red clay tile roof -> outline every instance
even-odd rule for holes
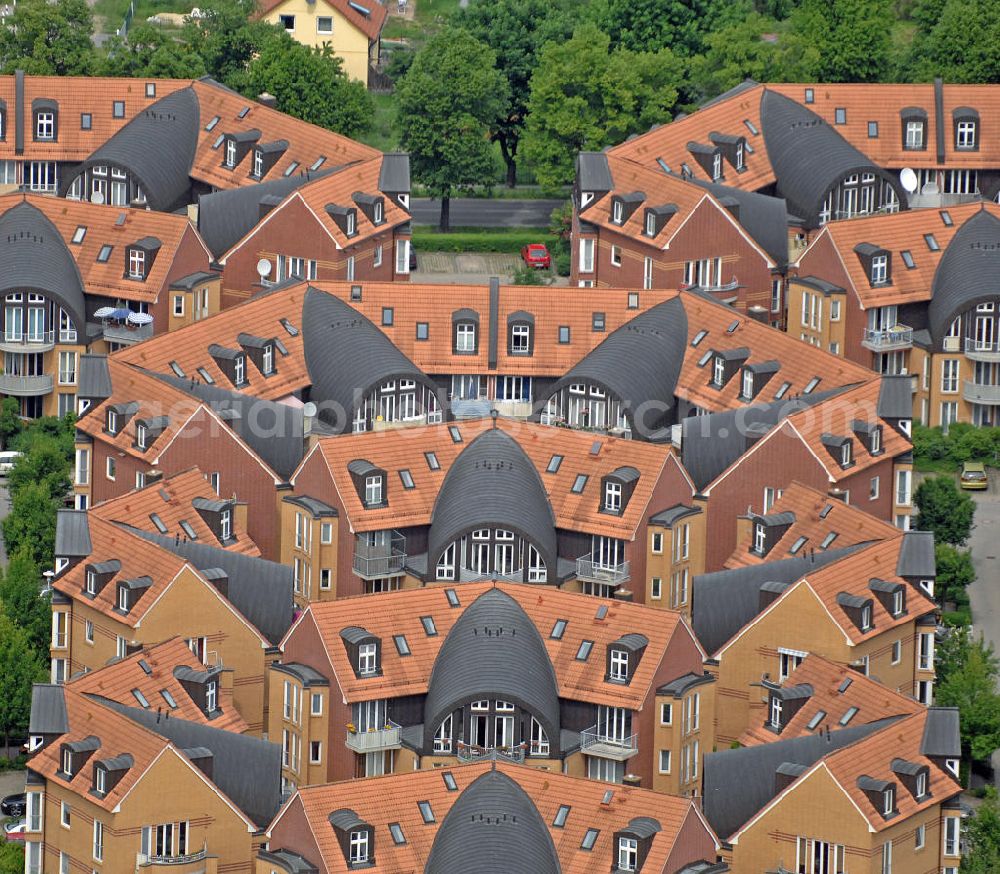
[[[204,254],[202,269],[209,269],[210,255],[186,216],[148,210],[97,205],[68,199],[58,199],[48,196],[11,193],[0,197],[0,214],[25,199],[43,212],[59,231],[80,272],[85,292],[90,294],[149,303],[155,303],[173,265],[174,258],[185,234],[190,234],[202,247]],[[127,259],[126,247],[145,237],[155,237],[162,244],[146,279],[142,281],[125,278]],[[96,259],[105,244],[113,247],[109,258],[102,263]],[[79,227],[86,230],[81,244],[71,242]]]
[[[768,557],[761,557],[751,550],[753,543],[753,531],[741,541],[725,564],[726,569],[761,564],[776,557],[786,557],[792,545],[801,537],[806,537],[809,548],[820,549],[829,534],[837,535],[825,548],[840,548],[873,541],[893,539],[904,536],[902,530],[889,523],[876,518],[857,507],[829,497],[824,493],[798,482],[793,482],[769,510],[770,514],[789,512],[794,514],[795,520],[780,540],[775,543]]]
[[[653,490],[666,464],[677,463],[675,450],[670,446],[628,440],[499,417],[496,426],[511,435],[531,459],[545,487],[559,528],[631,538],[648,511]],[[493,426],[490,418],[427,426],[420,429],[389,429],[376,435],[366,434],[321,438],[317,444],[326,462],[354,531],[429,524],[440,487],[453,462],[475,437]],[[365,509],[348,470],[348,463],[361,458],[389,472],[387,507]],[[634,467],[641,473],[631,497],[621,517],[598,513],[601,501],[601,477],[623,466]],[[666,500],[666,505],[691,501],[693,490],[687,488]],[[410,471],[416,488],[404,489],[399,482],[398,472],[405,469]],[[570,491],[580,473],[590,477],[580,493]],[[310,483],[297,481],[295,474],[291,480],[298,493],[309,494]],[[440,469],[431,471],[424,453],[433,451],[437,457]],[[556,473],[546,471],[554,454],[564,456]],[[463,442],[454,442],[450,429],[457,428]]]
[[[118,497],[93,506],[90,511],[90,517],[97,516],[107,521],[123,523],[152,533],[181,536],[185,538],[189,536],[179,525],[183,520],[193,529],[201,543],[257,557],[262,554],[238,519],[232,519],[234,542],[224,546],[191,503],[196,497],[212,501],[219,500],[203,473],[195,467]],[[163,532],[152,520],[154,513],[167,529]]]
[[[187,666],[197,671],[203,670],[204,666],[180,638],[176,637],[162,643],[148,646],[126,658],[72,679],[68,685],[75,692],[92,694],[132,707],[142,706],[133,692],[137,690],[142,693],[152,709],[168,710],[175,717],[239,733],[248,731],[247,725],[233,704],[232,687],[219,688],[219,709],[222,715],[210,721],[190,697],[173,672],[176,667]],[[163,692],[168,692],[175,706],[171,705]],[[149,674],[141,663],[149,667]]]
[[[378,848],[374,867],[367,869],[376,872],[422,872],[442,822],[461,794],[474,780],[490,771],[492,764],[472,763],[447,769],[457,783],[457,791],[449,791],[438,769],[302,788],[271,826],[272,831],[283,816],[296,816],[299,802],[328,873],[349,870],[328,817],[332,811],[349,807],[364,821],[374,826]],[[663,872],[683,826],[694,816],[702,824],[709,842],[716,840],[691,799],[657,793],[647,789],[607,784],[509,763],[496,763],[495,768],[519,784],[535,805],[552,838],[563,874],[589,874],[609,867],[615,850],[614,835],[636,817],[655,817],[662,829],[653,836],[643,870]],[[592,851],[581,850],[582,838],[591,827],[600,831]],[[436,821],[425,825],[416,801],[429,801]],[[407,842],[398,846],[390,837],[388,823],[399,823]],[[551,826],[561,804],[571,807],[563,829]],[[611,803],[602,804],[606,791],[612,791]]]
[[[838,728],[839,721],[851,707],[857,708],[857,712],[850,722],[851,726],[875,722],[885,718],[922,712],[925,707],[911,697],[892,690],[852,668],[837,664],[815,654],[809,654],[782,685],[786,687],[803,684],[811,685],[813,693],[778,735],[759,725],[750,728],[738,739],[743,746],[750,746],[814,734],[829,728]],[[821,713],[819,723],[810,728],[810,723]]]
[[[477,597],[495,586],[516,600],[538,629],[554,668],[561,697],[597,703],[641,709],[660,664],[675,634],[693,635],[680,613],[618,601],[599,601],[590,596],[530,585],[484,582],[453,586],[461,602],[461,609],[450,607],[444,585],[310,604],[301,622],[315,621],[336,679],[347,702],[426,693],[435,659],[451,628]],[[628,687],[605,683],[605,646],[632,632],[644,633],[650,641]],[[382,676],[357,679],[339,632],[357,624],[382,640]],[[401,658],[392,640],[394,635],[405,635],[411,654]],[[575,659],[583,639],[595,642],[590,656],[585,662]],[[428,637],[420,620],[422,616],[433,616],[438,634]],[[567,620],[566,630],[559,641],[549,636],[557,619]],[[696,664],[678,664],[676,676],[700,669],[700,655]],[[602,606],[609,608],[605,619],[597,619],[597,609]],[[295,634],[296,624],[285,639]]]
[[[389,12],[381,0],[329,0],[323,0],[332,8],[339,12],[372,41],[377,41]],[[262,0],[257,11],[257,17],[262,17],[281,6],[286,0]],[[363,14],[360,9],[366,9],[369,14]]]

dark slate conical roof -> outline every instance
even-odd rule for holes
[[[511,777],[500,771],[491,770],[480,776],[464,790],[443,821],[436,835],[423,874],[493,874],[502,870],[506,874],[560,874],[561,868],[555,847],[547,827],[534,804],[526,793]]]
[[[517,441],[503,430],[495,428],[482,432],[462,451],[446,475],[434,505],[428,539],[428,570],[433,571],[441,552],[453,541],[463,534],[478,528],[504,528],[512,530],[534,543],[546,564],[550,579],[555,579],[556,543],[555,517],[540,475]]]
[[[302,319],[305,362],[312,386],[310,399],[319,406],[318,416],[339,431],[349,431],[354,411],[365,394],[388,379],[412,379],[432,390],[436,389],[434,383],[377,327],[365,316],[338,298],[310,287],[305,294]]]
[[[470,701],[489,698],[508,701],[528,710],[539,720],[551,741],[556,742],[559,736],[559,708],[558,687],[554,670],[537,628],[518,603],[508,594],[499,589],[489,589],[467,608],[448,634],[438,654],[431,674],[424,709],[426,738],[430,738],[443,719],[456,708]]]
[[[35,290],[45,295],[71,314],[78,331],[83,331],[85,324],[85,310],[83,282],[75,261],[58,230],[42,211],[23,200],[0,215],[0,294],[15,290]]]
[[[190,186],[190,172],[197,147],[200,123],[200,105],[192,86],[174,92],[158,100],[130,121],[93,153],[78,169],[78,173],[94,165],[113,165],[126,170],[140,185],[150,208],[161,211],[167,211],[186,201]]]
[[[997,278],[1000,274],[1000,220],[990,212],[982,210],[971,217],[958,229],[945,251],[937,268],[932,285],[932,296],[928,311],[930,331],[934,342],[939,344],[954,319],[977,304],[995,299],[998,292]]]
[[[570,384],[589,381],[600,385],[627,404],[629,417],[636,435],[645,439],[669,437],[669,430],[662,434],[663,415],[675,406],[674,392],[682,367],[687,340],[687,316],[680,297],[675,297],[653,307],[614,331],[555,384],[552,394]]]

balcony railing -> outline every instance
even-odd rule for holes
[[[457,747],[457,758],[462,762],[489,760],[497,760],[521,763],[525,760],[526,747],[524,743],[508,747],[486,747],[458,742]]]
[[[355,731],[347,730],[345,743],[348,748],[360,753],[383,751],[389,749],[396,749],[401,746],[400,733],[401,729],[399,725],[390,720],[386,722],[385,727],[378,729],[372,729]]]
[[[0,374],[0,393],[17,396],[34,396],[47,394],[51,392],[53,387],[53,375],[45,374],[33,376],[20,376],[8,374]]]
[[[987,405],[1000,405],[1000,385],[983,385],[967,379],[963,384],[963,398],[968,402]]]
[[[973,360],[996,361],[1000,361],[1000,342],[985,341],[974,338],[966,337],[964,340],[964,351],[967,356]]]
[[[102,327],[104,340],[122,345],[131,345],[147,339],[153,336],[153,324],[148,324],[139,326],[128,324],[107,323]]]
[[[593,560],[593,554],[588,554],[577,559],[576,576],[581,580],[612,584],[620,584],[629,580],[630,576],[628,560],[614,565],[606,562]]]
[[[356,542],[353,563],[354,572],[363,578],[373,579],[402,574],[407,556],[404,536],[395,531],[389,536],[388,541],[372,545],[359,537]]]
[[[863,333],[862,344],[867,348],[873,351],[885,351],[912,347],[913,337],[913,329],[905,325],[896,325],[886,329],[880,329],[866,328]]]
[[[55,331],[46,331],[38,334],[33,334],[6,332],[0,334],[0,351],[24,353],[29,352],[43,352],[52,349],[55,343]]]
[[[199,851],[185,855],[169,856],[157,855],[138,853],[136,860],[137,867],[158,866],[171,866],[176,867],[182,865],[203,861],[207,856],[208,852],[206,843]]]
[[[638,753],[638,737],[637,733],[622,737],[601,731],[599,726],[596,725],[581,732],[581,751],[589,755],[594,755],[619,761],[627,760]]]

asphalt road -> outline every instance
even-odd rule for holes
[[[971,549],[977,580],[968,589],[973,617],[974,628],[977,634],[981,633],[986,641],[993,643],[996,650],[1000,653],[1000,488],[996,472],[990,471],[990,489],[982,492],[970,492],[977,504],[973,528],[968,545]]]
[[[450,208],[450,220],[453,227],[548,227],[552,209],[562,205],[564,201],[556,199],[520,200],[508,199],[452,198]],[[411,215],[415,224],[426,225],[437,225],[440,217],[440,201],[421,198],[411,200]]]

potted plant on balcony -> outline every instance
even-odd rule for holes
[[[350,734],[357,734],[357,728],[354,724],[349,722],[346,726],[347,730]]]

